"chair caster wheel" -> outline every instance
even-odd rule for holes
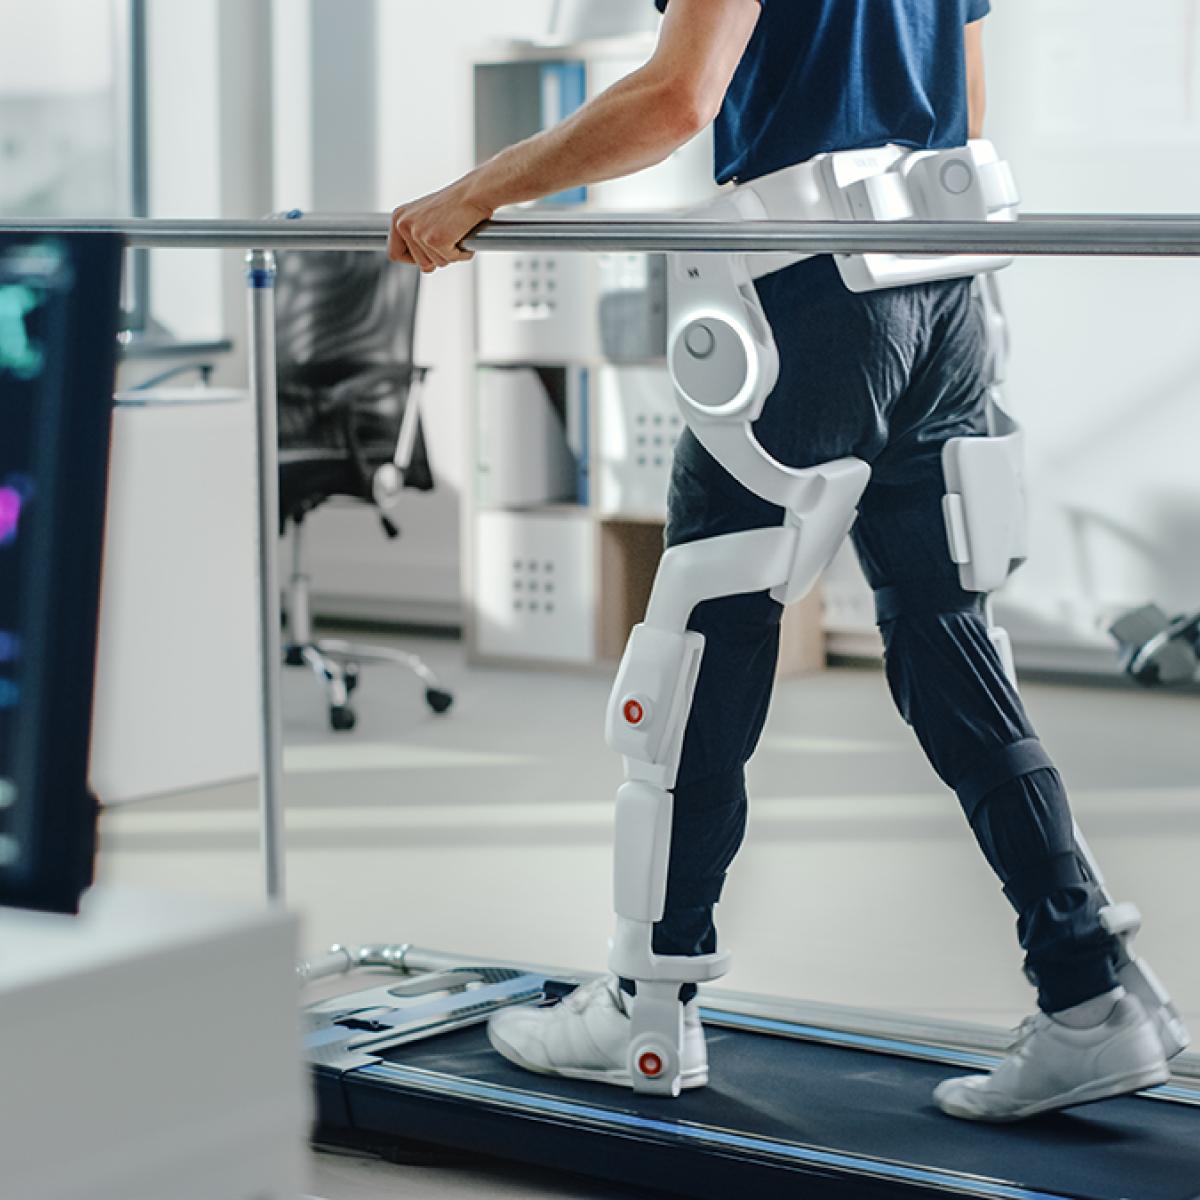
[[[301,647],[294,645],[289,645],[286,649],[284,659],[285,665],[289,667],[302,667],[306,665],[303,655],[303,651]]]
[[[431,688],[426,690],[425,697],[431,709],[437,714],[444,714],[452,705],[455,697],[450,693],[439,689]]]
[[[355,728],[357,718],[353,709],[348,706],[332,706],[330,710],[330,726],[335,731],[349,731]]]

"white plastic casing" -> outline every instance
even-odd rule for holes
[[[728,972],[731,956],[723,951],[701,956],[671,956],[655,954],[652,949],[652,923],[622,916],[618,914],[609,959],[610,968],[620,976],[638,981],[706,982],[720,977]]]
[[[642,981],[633,1005],[631,1038],[627,1058],[627,1064],[636,1091],[677,1098],[682,1088],[681,1051],[684,1036],[683,1009],[679,1002],[677,985]]]
[[[771,590],[773,598],[786,605],[805,598],[834,557],[857,518],[857,505],[870,479],[870,467],[860,459],[848,458],[821,465],[811,470],[820,478],[820,484],[806,511],[789,510],[785,523],[797,531],[793,561],[785,583]]]
[[[956,438],[947,443],[942,456],[947,490],[943,505],[951,556],[958,565],[961,585],[969,592],[990,593],[1000,588],[1027,554],[1026,502],[1023,463],[1024,435],[1018,431],[1002,437]]]
[[[704,643],[700,634],[662,629],[640,624],[632,631],[611,694],[606,717],[606,739],[609,746],[629,759],[664,768],[659,781],[665,786],[671,786]],[[640,714],[628,711],[631,702],[639,707]]]
[[[954,150],[903,152],[879,173],[841,184],[833,195],[841,220],[1003,221],[1016,219],[1019,197],[1011,170],[999,157],[991,142],[980,139]],[[991,255],[924,255],[868,254],[836,256],[843,279],[850,291],[861,292],[940,279],[952,279],[993,272],[1011,264],[1011,257]],[[831,186],[846,175],[826,167]],[[831,164],[845,155],[829,155]]]
[[[670,844],[673,799],[665,790],[646,783],[629,781],[618,790],[614,842],[614,898],[617,915],[641,922],[656,922],[663,916]]]

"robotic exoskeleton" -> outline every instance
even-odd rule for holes
[[[779,355],[753,281],[799,261],[801,256],[680,254],[671,260],[668,362],[682,416],[703,447],[744,487],[784,510],[783,524],[672,547],[662,558],[644,621],[631,632],[606,713],[606,740],[624,756],[626,779],[617,796],[614,866],[616,925],[609,966],[635,983],[629,1067],[637,1091],[678,1095],[683,1024],[680,986],[717,979],[729,969],[726,951],[688,958],[655,954],[652,929],[664,912],[672,822],[672,794],[704,645],[704,636],[687,629],[692,610],[706,599],[764,590],[785,605],[808,594],[850,530],[871,472],[866,462],[850,457],[799,470],[780,463],[756,440],[753,426],[778,379]],[[1022,432],[1005,410],[1001,394],[1008,338],[993,275],[1010,261],[997,257],[870,255],[837,256],[846,287],[859,292],[941,279],[977,277],[976,292],[988,333],[989,436],[951,439],[942,456],[947,491],[943,504],[949,546],[965,590],[989,595],[1026,558]],[[891,148],[828,154],[729,191],[695,215],[701,219],[928,220],[1012,220],[1019,202],[1010,170],[987,141],[942,152]],[[1155,1016],[1168,1058],[1186,1046],[1188,1036],[1167,994],[1129,946],[1141,920],[1133,905],[1112,903],[1086,844],[1075,831],[1080,866],[1102,891],[1103,921],[1120,945],[1119,979]],[[1015,677],[1009,640],[989,616],[990,636],[1010,677]]]

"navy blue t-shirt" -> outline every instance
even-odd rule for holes
[[[991,0],[761,0],[763,12],[727,93],[715,127],[715,172],[718,183],[733,179],[746,181],[807,160],[819,152],[874,147],[889,143],[936,150],[964,144],[969,133],[963,26],[988,15]],[[661,12],[669,0],[654,0]]]

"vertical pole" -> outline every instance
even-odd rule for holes
[[[132,0],[130,11],[130,119],[131,134],[130,157],[130,215],[135,218],[150,217],[149,146],[149,57],[147,0]],[[132,250],[132,328],[135,333],[148,335],[151,315],[150,290],[150,251],[146,249]]]
[[[279,522],[276,368],[274,310],[276,269],[274,254],[268,251],[251,251],[247,256],[250,364],[250,390],[256,413],[257,447],[259,630],[261,701],[261,768],[260,791],[261,835],[268,899],[281,903],[285,897],[284,820],[282,797],[282,764],[280,594],[276,553]]]

